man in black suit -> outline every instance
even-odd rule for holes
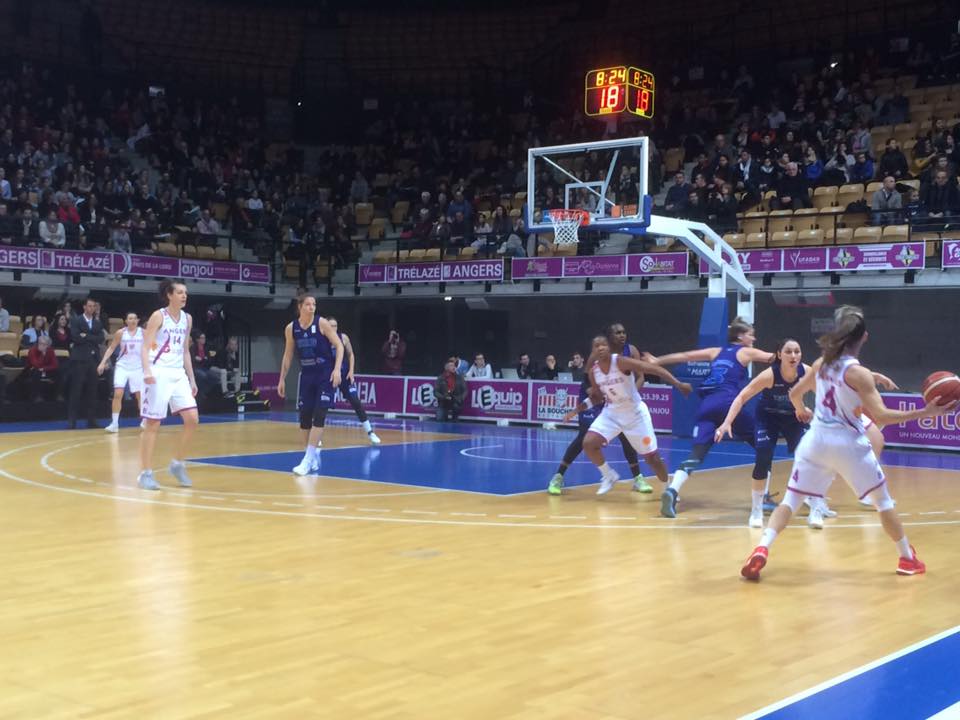
[[[85,411],[88,428],[98,428],[95,418],[96,406],[96,391],[98,380],[97,368],[101,355],[101,347],[104,341],[103,325],[95,315],[96,301],[89,297],[85,302],[83,314],[74,316],[70,322],[70,328],[72,343],[70,352],[71,378],[69,397],[69,428],[74,429],[81,410]]]

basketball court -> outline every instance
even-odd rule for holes
[[[718,446],[685,490],[678,520],[659,518],[658,494],[640,495],[623,482],[604,498],[595,496],[596,471],[582,458],[570,469],[564,496],[548,497],[544,488],[573,432],[474,424],[377,422],[383,446],[370,447],[359,427],[338,417],[326,433],[320,476],[299,478],[289,472],[299,457],[295,418],[277,413],[266,420],[207,419],[200,427],[189,465],[195,488],[184,491],[158,466],[160,493],[136,488],[138,429],[126,426],[117,436],[95,431],[64,432],[61,424],[9,427],[0,437],[0,468],[8,597],[2,623],[7,646],[0,717],[113,718],[175,714],[179,717],[550,718],[839,717],[929,717],[960,700],[954,610],[960,579],[954,563],[960,500],[953,473],[960,463],[954,454],[886,452],[884,458],[906,530],[930,568],[927,575],[908,578],[895,576],[896,553],[876,520],[839,482],[830,494],[838,516],[816,532],[800,516],[776,547],[760,584],[742,582],[738,568],[760,533],[746,528],[752,450],[732,442]],[[663,436],[664,455],[672,472],[687,453],[687,441]],[[157,458],[167,457],[176,426],[161,428]],[[783,489],[790,462],[774,464],[774,489]],[[624,477],[628,474],[616,447],[607,451]]]

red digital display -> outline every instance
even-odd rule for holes
[[[654,76],[647,71],[632,67],[616,66],[588,71],[585,80],[585,113],[589,116],[602,116],[627,112],[642,117],[649,118],[653,116],[654,104]]]

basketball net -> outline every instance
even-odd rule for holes
[[[548,211],[549,216],[554,229],[554,244],[559,246],[577,244],[579,239],[578,234],[580,225],[589,223],[589,213],[583,210],[575,209],[553,209]]]

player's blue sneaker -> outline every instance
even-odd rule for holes
[[[179,486],[187,488],[192,487],[192,482],[186,473],[185,465],[182,461],[172,460],[169,467],[170,473],[177,479]]]
[[[676,509],[678,498],[678,494],[675,489],[667,487],[661,495],[661,513],[663,517],[672,518],[676,518]]]
[[[156,491],[160,489],[160,487],[154,478],[152,470],[146,470],[141,472],[138,478],[138,486],[142,489]]]

